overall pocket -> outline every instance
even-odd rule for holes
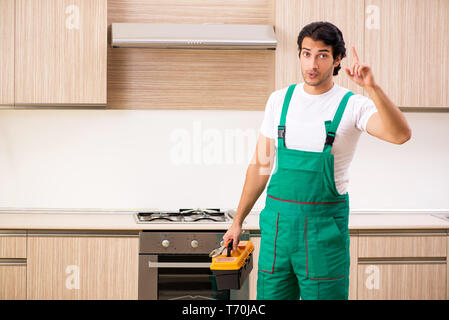
[[[334,280],[339,278],[343,278],[346,274],[346,268],[349,261],[349,248],[347,245],[346,237],[340,230],[332,216],[326,217],[317,217],[306,217],[305,235],[306,247],[306,265],[308,278],[314,280]]]
[[[261,212],[259,218],[259,225],[261,232],[261,239],[259,257],[258,266],[258,270],[263,272],[272,273],[274,272],[274,266],[276,258],[276,244],[278,233],[279,212],[269,209],[266,206]]]
[[[277,169],[272,176],[267,191],[268,195],[284,200],[302,202],[313,202],[315,198],[314,195],[319,195],[323,193],[324,171],[324,164],[322,156],[319,154],[297,150],[283,150],[279,155],[279,160]]]

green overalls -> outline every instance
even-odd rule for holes
[[[347,299],[349,283],[349,232],[348,228],[349,202],[348,193],[340,195],[336,188],[334,176],[334,155],[330,152],[335,135],[349,98],[353,93],[349,92],[344,96],[336,112],[333,120],[325,122],[327,137],[322,153],[289,149],[285,146],[286,117],[291,97],[296,85],[288,87],[284,102],[278,132],[278,145],[276,149],[276,167],[267,189],[266,204],[260,215],[261,245],[258,266],[257,299],[338,299]]]

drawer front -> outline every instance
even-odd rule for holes
[[[0,231],[0,258],[26,258],[27,253],[26,247],[27,243],[26,238],[26,231],[21,232],[15,231]]]
[[[390,235],[360,235],[358,240],[359,258],[364,258],[399,257],[447,257],[447,246],[446,235],[442,233],[433,235],[429,234],[417,234],[400,235],[402,234]]]
[[[407,264],[397,263],[368,264],[358,264],[358,276],[357,291],[359,300],[369,299],[396,300],[425,300],[430,299],[437,300],[446,299],[446,263],[411,263]]]

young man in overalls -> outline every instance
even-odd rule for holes
[[[303,27],[298,37],[299,58],[304,82],[275,91],[269,96],[255,154],[246,174],[246,179],[237,211],[232,225],[224,236],[223,240],[233,239],[236,248],[242,229],[242,223],[263,191],[270,177],[274,157],[276,153],[276,165],[268,186],[265,206],[260,215],[261,244],[258,267],[257,299],[347,299],[349,283],[349,241],[348,218],[349,214],[348,171],[360,134],[366,132],[373,136],[395,144],[402,144],[411,138],[411,130],[404,116],[377,84],[369,66],[360,62],[354,46],[352,52],[355,58],[351,68],[345,68],[346,75],[354,82],[366,90],[371,98],[353,94],[348,90],[335,84],[332,77],[339,73],[341,60],[346,56],[346,48],[341,31],[330,22],[315,22]]]

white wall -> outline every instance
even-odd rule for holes
[[[254,150],[259,127],[263,117],[263,112],[238,111],[94,110],[0,110],[0,207],[39,208],[91,208],[114,209],[205,207],[235,208],[238,204],[248,162]],[[352,209],[449,209],[449,114],[405,113],[413,129],[413,139],[402,146],[389,144],[364,134],[360,139],[357,152],[351,168],[350,197]],[[265,192],[256,204],[255,208],[263,208]]]

